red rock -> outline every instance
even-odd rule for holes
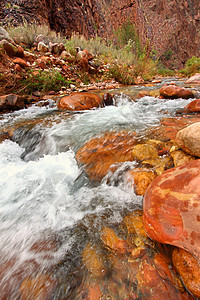
[[[85,52],[87,57],[88,61],[90,61],[94,59],[94,55],[90,53],[90,52],[85,49],[82,51]]]
[[[24,99],[20,96],[13,94],[9,94],[11,95],[0,96],[0,111],[15,110],[21,109],[24,108]]]
[[[88,296],[88,300],[100,300],[101,298],[101,294],[100,287],[96,284],[97,285],[90,286],[89,289]]]
[[[37,66],[43,69],[45,69],[46,65],[46,62],[45,61],[41,59],[37,59],[36,62]]]
[[[185,112],[200,112],[200,99],[197,99],[193,101],[188,104],[184,109]]]
[[[13,62],[16,64],[18,64],[23,68],[28,68],[29,66],[29,65],[26,61],[21,58],[16,58],[16,60],[15,58]]]
[[[101,107],[103,104],[102,99],[97,95],[93,93],[72,93],[71,95],[62,97],[59,102],[58,105],[58,109],[65,110],[75,111],[86,110],[94,108]]]
[[[199,299],[200,295],[200,264],[199,262],[192,254],[185,250],[176,248],[173,252],[172,257],[173,263],[178,273],[181,277],[183,282],[186,287],[193,295]]]
[[[175,86],[177,85],[173,85],[169,84],[171,85],[165,85],[159,90],[160,94],[163,98],[170,99],[174,99],[181,98],[186,99],[193,98],[194,96],[192,92],[192,91],[189,90],[181,87]]]
[[[143,218],[145,230],[150,238],[159,242],[172,245],[186,249],[191,252],[199,258],[200,258],[200,236],[199,232],[200,220],[200,205],[199,201],[200,195],[200,160],[195,160],[186,164],[166,171],[155,179],[154,180],[147,190],[144,198],[144,202],[143,206],[144,212]]]
[[[136,133],[127,131],[121,131],[119,132],[107,132],[102,135],[98,137],[94,138],[88,142],[78,151],[76,156],[77,160],[85,165],[85,169],[90,178],[94,180],[101,180],[107,173],[112,164],[117,164],[123,162],[132,160],[132,148],[136,141]]]

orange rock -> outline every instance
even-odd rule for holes
[[[93,108],[101,107],[103,105],[102,100],[99,96],[93,93],[89,93],[83,92],[85,93],[72,93],[71,95],[62,97],[59,102],[58,105],[58,109],[65,110],[75,111],[92,109]]]
[[[144,198],[143,207],[144,215],[143,213],[144,227],[149,237],[159,242],[168,244],[187,249],[199,258],[200,258],[200,238],[199,234],[200,210],[199,200],[200,194],[200,175],[199,171],[200,167],[200,160],[194,160],[188,163],[166,171],[161,175],[154,179],[154,180],[147,190]]]
[[[163,85],[160,90],[160,96],[164,97],[162,98],[174,99],[181,98],[185,99],[194,98],[194,94],[189,90],[181,87],[175,86],[177,85],[173,85],[169,84],[171,85]]]
[[[102,230],[101,234],[101,238],[104,244],[110,249],[115,251],[120,254],[125,254],[127,251],[127,245],[126,241],[125,241],[121,239],[115,234],[114,230],[111,229],[107,227],[104,227]]]
[[[49,275],[37,275],[39,276],[33,278],[29,277],[24,280],[21,285],[19,289],[21,295],[20,299],[23,300],[29,300],[27,299],[34,300],[46,300],[50,298],[53,291],[55,287],[55,281],[51,279]]]
[[[197,99],[193,101],[188,104],[184,109],[185,112],[200,112],[200,99]]]
[[[125,175],[127,179],[127,182],[131,184],[134,188],[136,194],[139,195],[144,195],[148,186],[153,180],[156,176],[153,171],[152,171],[145,169],[135,169],[128,171]]]
[[[8,94],[10,95],[0,96],[0,111],[15,110],[21,109],[24,108],[24,98],[20,96],[12,94]]]
[[[28,68],[29,66],[29,65],[26,61],[21,58],[17,58],[13,60],[14,63],[19,65],[23,68]]]
[[[200,295],[200,264],[198,260],[190,253],[182,249],[175,248],[173,252],[172,257],[173,263],[177,271],[181,277],[185,286],[193,295],[199,299]]]
[[[46,62],[45,61],[41,59],[37,59],[36,62],[38,67],[43,68],[41,69],[45,69],[46,65]]]
[[[123,162],[132,160],[132,148],[135,143],[136,139],[136,132],[121,131],[119,132],[107,132],[103,135],[99,137],[94,138],[88,142],[78,151],[76,156],[77,160],[85,165],[85,169],[90,178],[94,180],[101,180],[107,173],[112,164],[117,164]]]

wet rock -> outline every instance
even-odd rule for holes
[[[200,160],[195,160],[181,166],[168,170],[156,178],[154,180],[148,188],[145,195],[143,205],[144,214],[143,217],[145,230],[150,238],[159,242],[168,244],[187,249],[199,258],[200,258],[200,242],[199,233],[200,211],[199,199],[200,195],[200,175],[199,171],[200,167]]]
[[[132,185],[134,188],[136,195],[143,195],[143,197],[145,193],[147,188],[156,176],[153,171],[152,171],[145,169],[135,169],[127,172],[125,175],[127,183]]]
[[[168,99],[174,99],[181,98],[185,99],[194,98],[194,94],[189,90],[175,85],[169,84],[171,85],[163,85],[159,91],[161,97]]]
[[[89,286],[88,296],[88,300],[100,300],[101,298],[101,291],[99,285],[95,284],[96,285]]]
[[[127,131],[121,131],[119,132],[107,132],[102,135],[98,137],[94,138],[88,142],[78,151],[76,156],[77,160],[85,165],[85,169],[90,178],[97,181],[102,179],[107,173],[112,164],[118,164],[123,162],[132,160],[132,148],[136,141],[136,133]]]
[[[181,249],[177,248],[172,252],[172,257],[173,263],[179,275],[180,275],[185,286],[193,295],[199,299],[200,295],[200,283],[199,279],[200,277],[200,264],[198,260],[190,253],[188,251]]]
[[[106,272],[103,261],[103,257],[99,254],[97,248],[89,243],[88,243],[84,249],[82,253],[82,259],[84,264],[92,276],[96,278],[100,278],[104,276]]]
[[[196,74],[190,77],[185,83],[200,84],[200,73],[196,73]]]
[[[200,112],[200,99],[197,99],[193,101],[188,104],[184,109],[185,112]]]
[[[26,278],[22,283],[19,289],[21,295],[20,299],[23,300],[31,299],[44,300],[48,300],[51,296],[55,287],[55,281],[52,279],[51,279],[49,275],[44,275],[46,274],[42,275],[39,275],[36,277],[31,278],[31,277]]]
[[[134,146],[132,150],[133,159],[136,160],[141,161],[149,159],[154,159],[154,160],[159,158],[157,150],[155,146],[150,144],[139,144],[135,146]]]
[[[114,101],[113,100],[113,95],[112,95],[109,93],[105,93],[103,96],[103,101],[105,105],[105,106],[109,106],[113,105]]]
[[[16,110],[24,108],[24,98],[20,96],[12,94],[9,95],[1,96],[0,97],[0,111],[3,111]]]
[[[97,95],[93,93],[72,93],[71,95],[62,97],[58,103],[58,109],[65,110],[75,111],[86,110],[94,108],[101,107],[103,104],[102,99]]]
[[[124,254],[127,252],[127,248],[128,246],[126,242],[118,237],[112,229],[107,227],[104,227],[101,232],[101,238],[105,246],[107,247],[112,251],[114,251],[119,254]]]
[[[181,165],[185,164],[192,160],[195,160],[195,157],[192,156],[187,154],[183,151],[181,150],[176,150],[171,153],[172,159],[173,157],[174,166],[177,167]]]
[[[20,65],[20,67],[25,68],[29,68],[30,66],[26,61],[21,58],[17,58],[13,60],[14,63]]]
[[[193,156],[197,156],[200,157],[200,122],[197,122],[183,129],[178,132],[176,137],[178,145],[187,153]]]
[[[12,44],[6,40],[4,39],[0,41],[0,44],[3,48],[4,49],[8,56],[12,57],[16,56],[16,55],[18,51],[17,47]]]
[[[39,42],[37,46],[37,50],[38,52],[42,52],[45,53],[49,51],[48,46],[42,42]]]

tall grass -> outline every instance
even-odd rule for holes
[[[190,76],[195,74],[196,73],[200,72],[200,57],[193,56],[193,57],[188,60],[185,65],[185,68],[180,71],[183,75]]]
[[[47,43],[51,41],[52,42],[57,42],[59,43],[64,41],[63,37],[58,33],[54,31],[50,30],[49,26],[45,25],[41,25],[37,24],[34,20],[32,23],[28,23],[24,18],[22,26],[19,26],[7,25],[5,29],[7,30],[11,38],[18,44],[22,43],[25,44],[30,49],[33,45],[37,36],[41,34],[44,36],[46,44]]]

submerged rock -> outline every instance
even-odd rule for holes
[[[62,97],[59,102],[58,105],[58,109],[64,110],[75,111],[86,110],[103,106],[103,102],[101,98],[97,94],[91,93],[72,93],[71,95]]]
[[[200,207],[199,203],[200,191],[200,160],[194,160],[184,165],[168,170],[154,180],[147,190],[144,198],[144,202],[143,206],[144,212],[143,220],[145,229],[149,237],[158,242],[172,245],[186,249],[191,252],[199,258],[200,258],[200,241],[199,237]]]
[[[161,97],[168,99],[174,99],[181,98],[185,99],[194,98],[194,96],[193,92],[187,89],[177,86],[173,84],[169,84],[171,85],[163,85],[159,91]]]
[[[106,227],[104,227],[101,232],[101,238],[106,247],[107,247],[112,251],[114,251],[119,254],[125,254],[127,251],[127,245],[126,241],[123,240],[118,237],[115,233],[113,229]]]
[[[21,295],[20,299],[23,300],[32,299],[43,300],[47,299],[46,300],[50,298],[53,291],[55,287],[55,281],[52,279],[51,279],[49,275],[44,275],[46,274],[42,275],[39,275],[36,277],[31,278],[31,277],[26,278],[22,283],[19,289]]]
[[[77,153],[76,157],[79,162],[85,164],[85,170],[91,179],[96,180],[101,180],[107,173],[112,164],[118,164],[123,162],[132,160],[132,148],[136,141],[136,133],[132,131],[133,132],[125,131],[120,131],[118,132],[107,132],[102,135],[98,137],[94,138],[86,143]]]
[[[179,131],[176,136],[178,145],[186,152],[191,155],[200,157],[200,122],[197,122]]]
[[[137,196],[138,195],[144,195],[146,191],[147,188],[156,176],[153,171],[152,171],[145,169],[135,169],[128,171],[125,175],[127,183],[132,185]]]

